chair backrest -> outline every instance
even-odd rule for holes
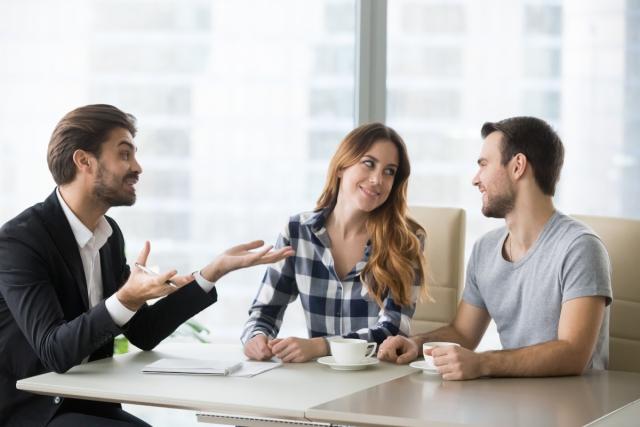
[[[610,323],[609,369],[618,370],[640,372],[640,221],[627,219],[574,215],[572,216],[592,228],[605,244],[610,258],[612,270],[612,278],[613,302],[611,306]]]
[[[464,265],[465,213],[464,209],[454,208],[426,207],[415,206],[410,208],[411,217],[425,228],[427,235],[425,247],[425,252],[429,273],[428,282],[430,286],[430,294],[435,301],[419,301],[411,325],[412,334],[427,332],[449,323],[455,314],[463,285]]]

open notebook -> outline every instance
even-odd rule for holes
[[[182,359],[164,358],[146,366],[142,370],[143,373],[194,375],[223,375],[245,377],[252,377],[283,365],[281,362],[269,361],[263,362],[246,360],[241,362],[233,361],[224,361],[193,359]]]
[[[200,360],[202,359],[172,359],[164,358],[146,366],[142,370],[143,373],[183,374],[192,375],[228,375],[238,370],[242,367],[242,362],[232,361]]]

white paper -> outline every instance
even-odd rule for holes
[[[266,361],[252,361],[248,360],[243,362],[242,361],[242,366],[237,370],[230,374],[230,376],[237,377],[252,377],[262,373],[282,366],[282,362]]]

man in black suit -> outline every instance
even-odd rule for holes
[[[264,242],[256,241],[229,249],[193,275],[177,276],[175,269],[155,276],[146,274],[136,267],[131,270],[126,262],[123,236],[116,222],[104,214],[113,206],[130,206],[136,201],[135,185],[142,170],[135,157],[135,118],[110,105],[89,105],[70,112],[58,123],[48,147],[48,166],[58,187],[45,201],[29,208],[0,228],[0,378],[0,425],[51,426],[75,425],[110,426],[138,426],[147,424],[122,410],[118,404],[37,395],[15,389],[16,380],[50,371],[61,373],[80,363],[113,356],[113,337],[122,333],[135,345],[144,350],[152,349],[187,319],[215,302],[217,298],[214,283],[231,270],[254,265],[274,262],[292,254],[290,247],[273,252],[269,246],[255,252]],[[136,261],[145,266],[150,249],[147,241]],[[153,305],[147,305],[146,300],[165,296]]]

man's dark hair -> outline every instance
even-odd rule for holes
[[[84,106],[71,111],[62,118],[54,130],[49,143],[47,158],[48,166],[57,185],[67,184],[75,178],[76,170],[73,160],[73,154],[76,150],[80,149],[99,157],[101,152],[101,147],[112,130],[118,128],[123,128],[127,130],[135,137],[136,131],[136,120],[134,116],[124,112],[113,106],[104,104],[97,104]]]
[[[501,165],[506,165],[516,154],[521,153],[526,157],[533,170],[535,180],[544,194],[551,196],[555,195],[555,188],[559,178],[564,159],[564,149],[561,139],[548,123],[535,117],[515,117],[495,122],[485,122],[481,129],[481,134],[483,138],[496,131],[502,132],[501,145]]]

